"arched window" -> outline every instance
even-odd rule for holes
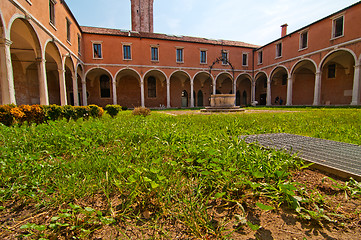
[[[111,96],[110,91],[111,93],[110,89],[110,85],[111,85],[109,76],[105,75],[102,75],[100,78],[100,86],[101,98],[110,98]]]
[[[149,77],[147,81],[148,85],[148,98],[156,98],[156,80],[153,76]]]
[[[247,103],[247,93],[244,89],[242,96],[243,98],[243,105],[245,105],[246,107]]]

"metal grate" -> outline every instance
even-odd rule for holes
[[[296,135],[283,133],[278,133],[276,134],[265,134],[241,136],[247,143],[258,143],[265,147],[279,150],[283,150],[292,154],[295,154],[302,159],[334,170],[346,173],[346,175],[354,176],[361,179],[361,146],[357,145],[321,139]]]

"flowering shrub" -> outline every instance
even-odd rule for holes
[[[18,106],[11,104],[13,105],[0,105],[0,123],[1,123],[7,126],[11,126],[15,124],[22,124],[26,122],[30,124],[34,123],[39,124],[43,123],[47,121],[55,121],[64,118],[68,120],[76,120],[80,118],[88,119],[91,116],[96,118],[100,118],[104,114],[104,110],[102,108],[95,105],[85,106],[78,106],[74,107],[69,105],[65,106],[51,105],[47,106],[33,105],[24,105]]]

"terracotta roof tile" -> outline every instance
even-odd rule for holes
[[[259,48],[260,46],[255,45],[237,41],[223,40],[216,40],[204,38],[193,37],[162,34],[157,33],[135,32],[127,30],[113,29],[106,28],[88,27],[82,26],[81,28],[84,33],[94,34],[119,36],[132,37],[145,38],[165,40],[176,41],[190,42],[195,43],[209,44],[220,45],[231,46],[251,48]]]

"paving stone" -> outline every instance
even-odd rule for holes
[[[346,143],[328,140],[283,133],[277,133],[275,134],[264,134],[241,136],[247,143],[257,143],[264,147],[271,149],[283,150],[291,154],[297,154],[297,157],[310,162],[338,171],[346,173],[347,175],[354,176],[359,179],[361,178],[361,146],[353,144]]]

